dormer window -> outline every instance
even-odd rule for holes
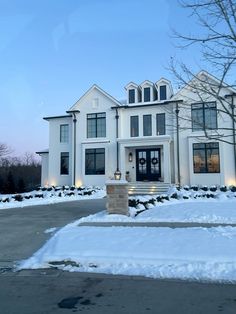
[[[167,90],[166,85],[161,85],[160,88],[160,100],[166,100],[167,98]]]
[[[130,89],[128,93],[129,97],[129,103],[135,103],[135,89]]]
[[[150,87],[145,87],[144,90],[144,102],[150,102],[151,98]]]

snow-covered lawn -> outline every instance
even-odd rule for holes
[[[83,188],[82,190],[75,189],[71,190],[69,187],[64,190],[61,188],[57,188],[57,190],[50,188],[46,190],[33,191],[28,193],[24,193],[16,195],[12,195],[0,194],[0,210],[3,209],[21,207],[38,205],[42,205],[79,200],[90,199],[102,198],[106,196],[106,192],[104,188],[90,187]],[[20,197],[20,201],[14,199],[14,197]]]
[[[236,244],[236,228],[231,227],[174,229],[168,228],[130,227],[78,227],[77,222],[65,227],[58,232],[35,254],[29,259],[21,263],[20,268],[46,268],[55,266],[68,271],[93,272],[130,275],[141,275],[156,278],[171,278],[188,279],[212,281],[236,281],[236,256],[235,252]]]
[[[141,223],[150,222],[185,222],[208,223],[219,223],[236,224],[236,198],[229,199],[225,199],[221,199],[189,200],[181,200],[183,201],[175,200],[167,201],[163,203],[159,203],[155,206],[152,205],[152,207],[142,212],[136,216],[132,216],[134,209],[130,208],[131,217],[129,217],[122,215],[109,215],[104,211],[81,219],[79,223],[94,222],[143,222]]]
[[[108,215],[104,212],[81,219],[66,226],[52,235],[51,239],[37,252],[29,259],[20,263],[19,269],[57,267],[64,270],[71,271],[132,275],[141,275],[154,278],[172,278],[208,281],[219,281],[236,282],[236,227],[192,228],[180,228],[128,227],[106,227],[82,226],[80,222],[91,221],[141,221],[145,222],[154,221],[171,222],[176,221],[193,222],[219,222],[236,223],[236,199],[220,200],[211,199],[207,200],[168,201],[150,209],[133,218],[119,215]],[[52,229],[45,232],[53,232]]]

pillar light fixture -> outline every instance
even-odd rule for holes
[[[116,180],[120,180],[121,178],[121,171],[120,173],[119,169],[117,169],[114,174],[115,181]]]
[[[131,151],[129,154],[129,162],[132,162],[133,160],[133,155]]]

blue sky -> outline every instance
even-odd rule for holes
[[[156,81],[162,76],[172,79],[167,67],[171,57],[180,58],[188,63],[194,68],[199,58],[197,49],[193,49],[191,53],[185,50],[176,50],[175,41],[171,35],[171,28],[183,31],[190,29],[194,31],[195,27],[184,10],[179,7],[177,0],[46,0],[14,0],[8,1],[0,0],[0,104],[1,108],[0,125],[0,141],[9,144],[14,150],[15,155],[23,154],[25,151],[32,152],[48,147],[48,124],[41,117],[62,114],[93,84],[96,83],[116,98],[121,99],[125,98],[124,86],[131,80],[140,83],[146,79]]]

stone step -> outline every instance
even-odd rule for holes
[[[158,182],[130,182],[129,185],[128,192],[129,190],[129,195],[136,195],[140,194],[144,195],[157,194],[161,194],[166,193],[171,185],[170,183]]]

